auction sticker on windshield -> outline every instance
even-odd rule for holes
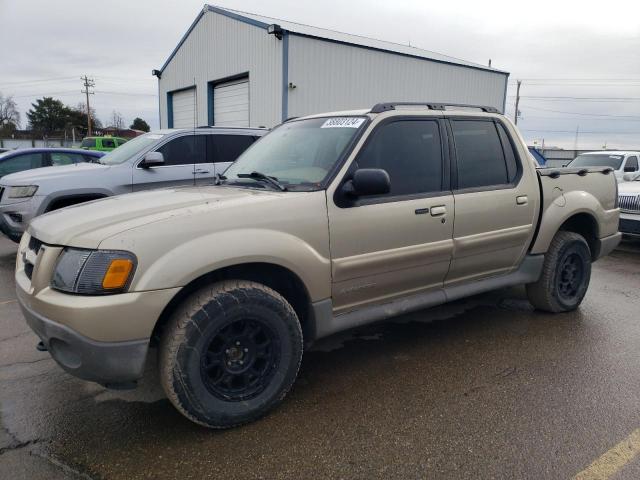
[[[334,118],[330,118],[325,121],[321,128],[356,128],[360,127],[365,120],[364,118],[344,117],[336,117]]]

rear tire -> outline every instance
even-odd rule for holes
[[[291,305],[275,291],[259,283],[247,281],[224,281],[202,289],[189,297],[174,313],[162,337],[159,350],[161,382],[168,398],[181,413],[194,422],[210,428],[229,428],[253,421],[263,416],[283,400],[296,378],[303,352],[303,339],[299,320]]]
[[[527,295],[530,302],[536,309],[555,313],[575,310],[581,303],[587,291],[590,279],[591,269],[591,253],[585,238],[575,232],[559,231],[553,239],[545,257],[542,274],[538,281],[526,286]]]

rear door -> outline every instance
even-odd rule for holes
[[[538,183],[524,175],[523,161],[529,161],[525,153],[518,155],[515,143],[502,122],[490,117],[461,117],[450,119],[449,126],[454,148],[452,171],[455,203],[454,248],[452,264],[445,283],[449,284],[508,272],[518,265],[533,234],[539,194]]]
[[[179,185],[194,185],[194,169],[196,164],[202,164],[205,158],[206,146],[205,135],[189,133],[172,138],[153,150],[162,153],[165,161],[165,165],[149,168],[142,168],[139,161],[133,170],[133,191]]]
[[[395,117],[378,125],[371,134],[358,155],[352,168],[383,168],[390,176],[391,192],[381,196],[359,198],[355,204],[338,205],[333,198],[328,200],[328,206],[332,262],[332,296],[335,314],[368,304],[381,303],[396,296],[441,289],[451,260],[454,204],[449,185],[447,150],[443,147],[444,123],[437,119]]]

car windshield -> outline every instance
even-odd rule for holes
[[[290,121],[279,126],[248,149],[224,173],[228,183],[236,184],[241,183],[266,183],[255,175],[251,178],[245,178],[255,172],[274,178],[288,189],[304,188],[317,188],[329,174],[351,141],[364,125],[367,117],[325,117]]]
[[[584,154],[578,156],[566,166],[571,167],[610,167],[616,170],[620,168],[623,159],[623,155],[609,154]]]
[[[99,159],[99,163],[107,165],[114,165],[123,163],[158,141],[165,137],[165,135],[153,133],[148,133],[135,138],[123,144],[119,147]]]

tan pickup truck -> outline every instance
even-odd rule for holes
[[[112,387],[132,387],[142,374],[147,354],[158,352],[163,387],[172,403],[190,420],[212,428],[230,427],[257,419],[281,401],[295,380],[305,346],[332,333],[505,286],[524,284],[534,307],[551,313],[577,309],[587,291],[593,261],[610,252],[619,243],[616,180],[610,168],[537,169],[518,131],[503,115],[488,107],[387,103],[365,110],[323,114],[287,121],[249,148],[213,185],[157,190],[124,195],[74,206],[36,218],[21,240],[16,267],[17,295],[27,321],[56,361],[71,374]]]

